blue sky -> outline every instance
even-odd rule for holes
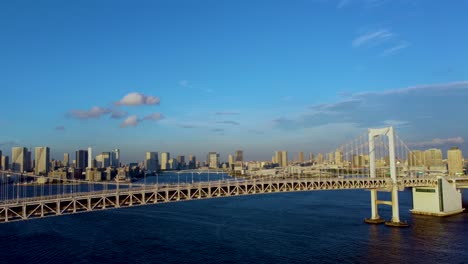
[[[173,155],[193,153],[203,160],[209,151],[219,151],[223,160],[237,149],[243,149],[247,159],[270,159],[274,150],[302,151],[309,152],[329,151],[372,127],[395,125],[400,136],[409,144],[419,148],[460,146],[467,153],[468,147],[464,139],[468,138],[466,102],[468,98],[468,36],[466,32],[468,3],[460,1],[379,0],[213,1],[104,1],[1,1],[0,6],[0,84],[1,116],[0,149],[9,154],[12,146],[51,146],[52,157],[61,158],[63,153],[92,146],[96,153],[120,147],[124,161],[142,160],[146,151],[169,151]]]

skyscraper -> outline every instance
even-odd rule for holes
[[[49,171],[50,155],[50,149],[47,147],[36,147],[35,150],[35,174],[37,175],[42,174],[46,175]]]
[[[66,167],[70,166],[69,165],[69,153],[64,153],[63,165]]]
[[[76,151],[76,168],[81,169],[84,171],[88,165],[88,151],[84,150],[80,150]]]
[[[16,172],[23,172],[26,170],[27,156],[27,149],[24,147],[13,147],[12,150],[12,170]]]
[[[111,158],[111,166],[116,167],[120,167],[120,149],[114,149],[113,154]]]
[[[157,171],[158,167],[158,152],[146,152],[145,161],[145,169],[151,172]]]
[[[282,155],[281,151],[275,151],[275,163],[279,165],[281,168],[282,164]]]
[[[322,153],[318,153],[317,156],[317,163],[319,164],[323,164],[324,160],[324,155]]]
[[[235,162],[241,162],[245,161],[243,159],[243,151],[241,150],[237,150],[235,153]]]
[[[185,168],[186,163],[185,162],[185,156],[181,155],[177,156],[177,164],[179,169],[181,168]]]
[[[282,151],[281,154],[281,162],[280,166],[283,167],[283,168],[288,166],[288,156],[287,151]]]
[[[4,170],[2,160],[1,161],[2,157],[2,152],[0,149],[0,170]]]
[[[1,165],[3,170],[8,170],[10,169],[9,162],[9,157],[7,156],[2,156],[1,161]]]
[[[448,171],[450,176],[452,176],[459,175],[463,173],[463,159],[462,152],[458,147],[454,147],[447,151],[447,153]]]
[[[298,154],[298,161],[300,162],[304,162],[304,152],[300,151]]]
[[[418,150],[414,150],[409,152],[408,157],[409,166],[424,166],[425,164],[425,159],[424,161],[425,156],[423,151]]]
[[[234,156],[230,154],[229,156],[228,154],[228,159],[229,167],[231,170],[234,166],[234,162],[235,164],[234,160]]]
[[[208,155],[207,159],[209,166],[209,168],[218,168],[219,166],[219,154],[215,152],[209,152]]]
[[[314,162],[315,158],[315,157],[313,153],[310,153],[309,156],[309,160],[310,162]]]
[[[170,153],[166,152],[162,152],[161,154],[160,169],[163,170],[168,170],[169,168]]]
[[[90,147],[88,147],[88,151],[87,168],[93,168],[93,161],[94,159],[92,153],[92,148]]]
[[[443,166],[442,151],[439,149],[432,148],[424,151],[424,155],[425,165],[431,167],[438,167]]]
[[[335,164],[340,165],[342,165],[343,161],[343,151],[339,149],[337,151],[336,149],[335,156]]]

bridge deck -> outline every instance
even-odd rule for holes
[[[306,179],[258,179],[235,181],[202,182],[193,184],[173,185],[154,185],[140,186],[124,189],[63,194],[7,200],[0,203],[0,222],[18,221],[51,216],[56,216],[83,212],[152,204],[190,200],[246,195],[285,192],[324,190],[369,189],[390,189],[393,185],[390,178],[349,178],[341,179],[337,178],[321,179],[304,178]],[[401,178],[397,183],[401,188],[408,187],[435,186],[437,182],[435,177],[424,177],[420,178]]]

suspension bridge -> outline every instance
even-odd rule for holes
[[[392,219],[385,224],[392,226],[408,226],[399,217],[398,192],[406,188],[413,188],[414,213],[442,216],[463,212],[460,189],[468,186],[468,176],[450,176],[428,170],[421,173],[421,168],[417,168],[418,174],[410,167],[411,151],[395,133],[392,127],[380,129],[370,129],[367,133],[341,146],[325,160],[311,164],[307,174],[303,172],[291,174],[288,167],[267,176],[230,177],[227,173],[218,171],[210,172],[193,171],[177,173],[177,178],[169,181],[163,176],[149,178],[137,183],[88,181],[56,177],[48,177],[4,171],[0,172],[0,223],[71,214],[162,203],[244,195],[252,195],[272,193],[324,190],[336,190],[363,189],[370,190],[371,217],[366,219],[366,223],[377,224],[386,222],[378,215],[378,205],[388,205],[392,207]],[[382,191],[392,192],[390,201],[379,200],[377,194]]]

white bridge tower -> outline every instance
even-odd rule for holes
[[[374,189],[370,190],[371,194],[371,218],[365,220],[366,223],[375,224],[379,224],[384,223],[389,226],[404,227],[409,225],[405,222],[401,222],[399,215],[399,206],[398,195],[397,176],[395,150],[395,137],[393,127],[385,127],[387,128],[373,129],[369,129],[368,133],[369,147],[369,160],[370,178],[376,178],[376,165],[375,142],[375,138],[379,136],[388,136],[389,163],[390,173],[392,183],[391,196],[392,197],[391,201],[386,201],[378,200],[378,190]],[[378,215],[378,204],[392,205],[392,217],[391,221],[387,222]]]

